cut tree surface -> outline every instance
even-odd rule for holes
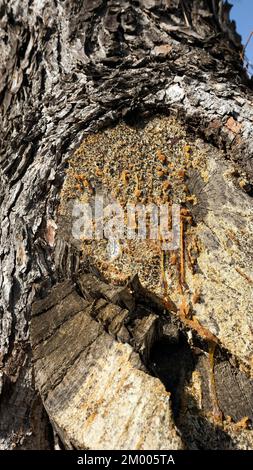
[[[31,325],[31,335],[36,385],[55,430],[65,448],[86,449],[152,449],[237,448],[243,449],[251,447],[253,438],[250,423],[253,417],[253,407],[252,382],[248,375],[228,352],[217,346],[211,355],[210,343],[193,331],[189,342],[189,329],[170,311],[160,311],[158,298],[147,306],[147,299],[150,294],[142,287],[137,279],[131,281],[124,289],[111,286],[96,276],[88,273],[76,275],[76,282],[66,281],[55,286],[45,298],[34,303]],[[126,292],[129,307],[126,309]]]
[[[253,358],[253,302],[252,298],[253,278],[252,266],[253,248],[253,210],[252,199],[243,189],[246,184],[233,163],[224,161],[224,154],[212,145],[188,134],[182,124],[173,118],[158,117],[146,122],[140,120],[136,126],[119,125],[88,137],[70,159],[68,173],[62,190],[58,221],[59,235],[82,250],[84,257],[91,256],[98,268],[109,281],[123,284],[137,272],[144,286],[158,294],[162,299],[165,295],[164,283],[179,312],[183,302],[187,303],[188,317],[194,317],[230,351],[251,366]],[[114,253],[110,256],[108,236],[96,241],[95,231],[90,239],[85,239],[85,224],[81,208],[76,216],[73,209],[75,203],[95,205],[97,196],[102,197],[104,214],[111,203],[119,203],[126,218],[127,203],[136,207],[141,204],[146,210],[144,216],[146,232],[142,238],[137,234],[141,216],[137,209],[132,223],[134,234],[130,240],[126,226],[114,245]],[[153,203],[158,211],[165,203],[169,206],[167,230],[171,230],[173,223],[171,209],[172,203],[180,205],[182,213],[187,209],[187,214],[181,227],[182,245],[176,245],[174,249],[164,250],[159,233],[156,239],[150,239],[151,225],[148,209]],[[75,237],[75,226],[80,227],[80,235]],[[118,218],[115,223],[110,233],[117,228]]]
[[[35,364],[36,383],[42,395],[46,409],[62,441],[67,448],[86,449],[183,449],[183,444],[174,423],[170,402],[170,395],[158,378],[151,377],[132,346],[119,342],[104,330],[103,325],[116,336],[133,343],[137,349],[150,349],[158,334],[157,316],[149,314],[127,329],[124,325],[129,313],[115,304],[109,303],[103,297],[103,283],[101,283],[100,298],[89,304],[75,292],[66,295],[65,291],[68,286],[64,283],[53,289],[45,304],[35,304],[32,331],[33,352]],[[99,292],[99,282],[97,278],[97,292]],[[51,306],[49,299],[57,303]]]
[[[171,408],[183,442],[189,448],[252,448],[246,414],[250,415],[251,399],[248,391],[251,360],[251,303],[249,299],[251,250],[250,245],[250,202],[253,192],[253,117],[252,83],[243,67],[241,41],[229,16],[230,4],[216,0],[142,0],[138,2],[127,0],[62,1],[0,0],[0,246],[0,392],[0,449],[46,449],[54,447],[51,424],[46,414],[44,391],[50,389],[50,378],[59,387],[66,371],[54,354],[61,376],[51,364],[52,378],[45,375],[43,385],[38,377],[48,372],[35,364],[39,393],[35,386],[30,331],[36,336],[45,335],[45,346],[54,337],[63,321],[73,321],[81,304],[85,311],[94,300],[89,280],[74,280],[73,276],[84,269],[97,278],[99,269],[103,274],[102,299],[112,305],[98,312],[92,321],[103,323],[103,331],[117,344],[122,341],[134,348],[151,374],[162,376],[167,391],[171,391]],[[102,265],[103,246],[97,246],[92,252],[93,260],[85,256],[84,249],[70,239],[69,223],[62,212],[64,192],[72,177],[77,186],[91,191],[91,142],[96,150],[95,161],[104,149],[111,163],[116,150],[115,167],[120,197],[124,198],[129,188],[133,187],[134,198],[143,199],[145,186],[140,174],[146,169],[148,175],[154,171],[154,190],[173,191],[177,182],[164,173],[165,157],[175,162],[174,145],[180,159],[178,198],[186,196],[181,183],[189,186],[189,201],[184,200],[182,218],[181,254],[173,253],[170,260],[163,256],[160,265],[160,247],[142,244],[137,255],[135,246],[124,255],[122,268],[116,262],[111,272]],[[207,379],[202,383],[199,379],[205,368],[220,371],[219,361],[224,363],[224,388],[217,383],[217,398],[226,397],[226,390],[231,388],[230,404],[223,413],[232,415],[223,422],[221,433],[205,414],[210,412]],[[193,187],[196,180],[202,189],[205,171],[224,187],[221,216],[211,216],[216,197],[212,195],[213,183],[206,198]],[[171,313],[166,329],[170,344],[158,342],[159,359],[165,358],[157,362],[157,348],[147,338],[153,336],[154,315],[161,317],[166,309]],[[123,147],[129,151],[129,162],[138,163],[131,153],[132,140],[148,150],[134,178],[126,163]],[[178,127],[180,135],[169,132],[171,140],[156,145],[154,137],[167,135],[161,128],[152,139],[144,135],[154,124],[153,118],[160,114],[157,127]],[[132,344],[130,323],[119,328],[128,311],[133,315],[139,302],[148,314],[136,316],[141,327]],[[52,318],[47,320],[47,329],[37,320],[31,325],[31,309],[35,296],[46,311],[51,310]],[[73,305],[69,310],[67,303],[59,311],[60,291],[54,304],[49,294],[51,287],[69,279],[65,293]],[[207,166],[204,173],[198,168],[184,172],[182,161],[191,159],[199,149]],[[207,341],[217,342],[213,367],[209,365]],[[160,291],[160,272],[166,281],[169,264],[172,268],[166,293]],[[65,174],[76,157],[78,152],[80,167],[76,175]],[[64,356],[70,367],[75,358],[68,343]],[[203,359],[206,367],[200,371],[194,368],[196,356]],[[245,396],[241,404],[237,395],[241,386]],[[108,185],[114,186],[113,174],[108,174]],[[83,158],[88,151],[90,156],[86,168]],[[118,286],[124,291],[118,304]],[[167,349],[175,359],[175,364],[168,359]],[[236,404],[233,416],[230,411],[233,400]],[[116,320],[109,321],[110,308]],[[125,284],[135,295],[130,298]],[[104,286],[108,281],[114,294]],[[204,201],[204,209],[199,206],[198,199]],[[185,402],[190,413],[183,413]],[[169,374],[164,376],[162,363]],[[97,168],[96,179],[103,168]],[[43,348],[43,339],[36,347]],[[142,289],[136,277],[138,271]],[[100,137],[93,135],[102,130]],[[144,290],[152,284],[150,292]]]

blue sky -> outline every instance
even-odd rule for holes
[[[235,20],[237,25],[237,29],[238,33],[242,36],[242,43],[245,44],[250,34],[253,29],[253,0],[230,0],[230,2],[233,6],[230,13],[230,18]],[[246,50],[246,56],[253,65],[253,37],[252,37],[248,46]],[[253,70],[251,67],[251,74]]]

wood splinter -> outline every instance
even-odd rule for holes
[[[217,344],[216,342],[210,341],[209,344],[209,363],[210,367],[209,371],[210,375],[210,392],[212,400],[213,410],[213,416],[216,422],[221,423],[222,423],[223,419],[223,415],[221,411],[219,406],[215,383],[214,366],[214,359],[215,351]]]

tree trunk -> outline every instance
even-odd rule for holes
[[[206,235],[210,241],[214,229],[212,247],[205,245],[206,263],[224,274],[219,286],[210,293],[211,274],[203,273],[204,310],[190,302],[185,285],[181,286],[181,297],[173,296],[175,287],[172,282],[170,312],[175,304],[184,338],[183,351],[189,361],[189,331],[197,338],[193,347],[205,350],[207,344],[217,342],[221,360],[217,362],[217,392],[221,401],[229,382],[219,380],[219,367],[232,367],[240,387],[243,382],[249,406],[237,413],[235,421],[251,414],[253,399],[250,393],[250,368],[252,364],[251,290],[253,282],[251,276],[252,251],[250,247],[253,176],[252,83],[243,67],[242,47],[234,25],[229,19],[230,5],[220,0],[123,0],[43,1],[0,0],[1,69],[0,84],[1,128],[0,193],[1,215],[0,275],[1,351],[1,384],[0,437],[2,449],[51,449],[56,445],[54,435],[59,434],[63,446],[70,448],[85,445],[62,432],[63,425],[47,395],[50,377],[46,377],[46,386],[41,378],[37,352],[32,356],[30,336],[31,307],[36,296],[46,299],[52,286],[71,278],[80,270],[98,269],[99,256],[92,252],[89,267],[79,256],[79,250],[67,232],[67,223],[59,208],[64,208],[64,192],[74,187],[73,173],[66,178],[66,169],[80,144],[91,146],[94,141],[84,141],[88,136],[123,121],[121,132],[116,129],[116,140],[140,123],[144,125],[158,114],[158,128],[167,119],[180,127],[186,156],[192,154],[186,140],[201,140],[209,167],[201,170],[210,174],[213,186],[206,192],[199,189],[198,201],[190,207],[197,231],[209,211],[220,205],[219,219],[223,219],[224,213],[237,210],[238,227],[224,218],[223,233],[230,230],[230,247],[234,254],[236,274],[229,272],[229,263],[214,245],[216,239],[224,249],[222,235],[212,226]],[[238,437],[235,430],[226,430],[225,418],[230,413],[224,404],[221,432],[229,435],[215,440],[213,426],[206,421],[203,427],[213,447],[249,448],[252,444],[246,426]],[[201,448],[209,445],[189,438],[194,419],[188,427],[175,416],[176,425],[183,435],[182,444],[189,448]],[[45,343],[41,323],[34,326],[34,341]],[[157,375],[169,387],[162,373],[152,368],[149,358],[145,374]],[[189,188],[196,184],[196,167],[188,169]],[[194,292],[195,282],[186,268],[186,279],[180,279]],[[96,150],[112,141],[110,135],[94,144]],[[241,281],[245,284],[244,301],[236,293]],[[189,316],[182,305],[184,296],[194,315]],[[234,304],[221,307],[223,300],[235,296]],[[229,182],[224,182],[220,174],[231,174]],[[172,445],[179,448],[178,437],[173,436]],[[211,255],[220,259],[213,267]],[[167,366],[172,375],[176,373],[171,364]],[[145,287],[153,290],[151,278]],[[152,303],[146,292],[141,297]],[[117,276],[105,280],[117,283]],[[226,282],[230,284],[231,293],[226,292]],[[233,366],[224,360],[233,357]],[[179,129],[172,138],[177,143]],[[159,316],[157,303],[152,310]],[[227,317],[232,318],[223,329]],[[225,376],[225,369],[221,369],[220,376]],[[110,298],[111,306],[118,303]],[[238,378],[243,369],[246,375]],[[44,348],[41,354],[50,354]],[[137,355],[141,348],[136,346]],[[186,376],[193,366],[189,366]]]

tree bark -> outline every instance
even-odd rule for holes
[[[53,431],[40,395],[35,387],[30,337],[31,306],[37,292],[43,293],[61,279],[69,278],[75,270],[73,260],[68,258],[64,245],[60,267],[56,266],[54,234],[58,207],[68,159],[87,135],[110,126],[123,119],[128,123],[160,113],[170,113],[176,116],[189,132],[223,151],[223,161],[229,160],[245,179],[244,192],[252,197],[253,172],[252,159],[253,142],[252,118],[252,83],[243,67],[241,42],[229,17],[229,4],[220,0],[127,0],[121,1],[111,0],[55,1],[0,0],[0,33],[1,49],[0,66],[1,146],[0,173],[1,235],[0,254],[1,374],[0,445],[2,449],[46,449],[54,447]]]

